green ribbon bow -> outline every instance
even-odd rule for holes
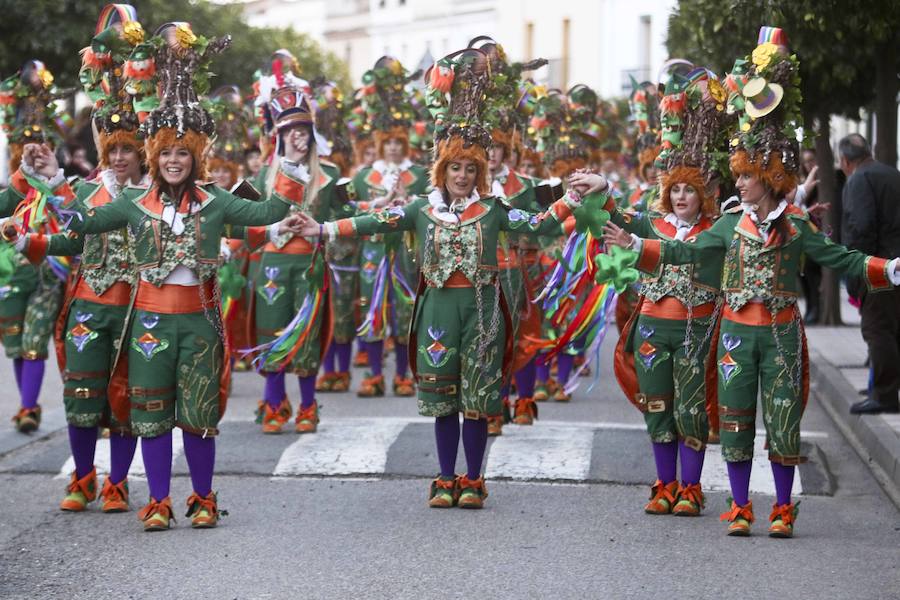
[[[595,262],[597,269],[594,280],[599,284],[611,283],[617,293],[621,294],[630,285],[638,281],[640,275],[635,267],[638,257],[636,252],[616,246],[610,246],[607,253],[602,253],[595,256]]]

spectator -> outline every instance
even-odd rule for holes
[[[66,147],[64,167],[64,173],[66,177],[77,176],[82,178],[86,178],[91,174],[94,169],[94,165],[88,159],[86,149],[81,145],[77,143],[68,143]]]
[[[800,277],[801,284],[806,302],[806,309],[804,317],[805,324],[815,324],[819,322],[820,308],[820,288],[822,275],[820,266],[812,261],[805,261]],[[811,174],[815,177],[815,172],[818,168],[816,152],[810,149],[803,149],[801,155],[801,177],[805,179]],[[811,190],[807,190],[802,202],[804,208],[809,208],[818,202],[818,188],[813,185]],[[815,216],[811,216],[811,220],[822,230],[821,219]]]
[[[860,134],[850,134],[839,142],[840,168],[848,177],[843,192],[842,242],[848,247],[879,257],[892,257],[900,255],[900,173],[893,167],[874,161],[868,141]],[[851,413],[860,414],[897,413],[900,409],[898,405],[898,390],[900,386],[900,287],[881,293],[868,293],[860,280],[848,280],[848,292],[861,300],[861,331],[868,346],[873,374],[873,385],[869,398],[851,406]]]

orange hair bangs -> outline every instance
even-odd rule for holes
[[[205,181],[208,177],[204,160],[209,143],[209,138],[204,134],[198,133],[192,130],[187,130],[182,137],[177,137],[174,129],[165,126],[153,136],[145,141],[145,153],[150,176],[154,181],[159,182],[159,156],[164,148],[180,145],[188,149],[193,158],[192,176],[196,182]]]
[[[206,162],[206,169],[208,173],[212,173],[215,170],[221,168],[227,170],[231,179],[232,186],[238,182],[240,171],[240,165],[232,161],[215,156],[210,156]]]
[[[551,174],[553,176],[564,180],[571,174],[578,170],[586,167],[587,163],[586,158],[576,157],[575,158],[565,159],[561,158],[554,160],[550,168]]]
[[[364,163],[364,158],[367,150],[374,147],[374,142],[369,138],[360,138],[353,142],[354,159],[357,166]]]
[[[488,166],[486,151],[479,145],[473,144],[468,147],[464,147],[464,142],[459,136],[453,136],[448,139],[439,141],[436,147],[437,157],[431,170],[431,181],[434,187],[445,190],[446,182],[446,171],[450,163],[465,160],[471,160],[476,165],[476,183],[475,188],[481,196],[486,196],[490,189],[487,178]]]
[[[639,164],[639,174],[643,179],[647,179],[645,171],[651,166],[653,166],[661,150],[660,146],[653,146],[640,151],[638,156]]]
[[[504,151],[504,160],[509,158],[511,156],[512,144],[512,137],[510,133],[497,128],[494,128],[491,133],[493,145],[496,146],[502,147]]]
[[[385,130],[374,130],[373,135],[375,141],[378,158],[384,159],[384,144],[391,139],[397,139],[403,144],[403,156],[409,156],[409,134],[407,128],[400,126],[395,126]]]
[[[662,192],[654,207],[658,212],[669,213],[673,211],[670,194],[671,190],[676,184],[683,183],[690,185],[696,190],[700,200],[700,214],[707,216],[715,216],[718,211],[714,197],[710,196],[707,192],[703,176],[699,168],[683,166],[677,166],[663,174],[662,185]]]
[[[781,152],[774,152],[770,154],[768,166],[764,168],[760,156],[754,161],[746,150],[741,149],[733,153],[730,159],[730,168],[735,178],[743,174],[750,175],[760,180],[777,195],[777,199],[783,198],[797,186],[796,174],[787,172],[783,164]]]
[[[137,131],[129,131],[121,129],[116,129],[110,133],[103,131],[98,131],[100,168],[109,168],[109,156],[111,152],[117,145],[133,147],[140,156],[142,162],[144,149],[143,145],[137,138]]]
[[[15,143],[10,143],[8,146],[9,158],[8,162],[9,168],[9,176],[16,172],[20,166],[23,154],[24,146],[23,144]]]

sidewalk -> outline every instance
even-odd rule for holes
[[[900,507],[900,414],[863,416],[851,415],[849,411],[851,404],[863,399],[858,391],[867,387],[869,372],[865,365],[867,349],[859,329],[859,316],[856,308],[850,306],[844,294],[842,306],[843,327],[810,327],[806,329],[810,354],[810,378],[813,400],[820,402],[858,454],[869,465],[876,477],[896,504]]]

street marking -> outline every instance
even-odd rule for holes
[[[539,426],[507,428],[505,436],[497,437],[489,450],[485,476],[491,478],[585,480],[590,470],[594,430],[589,428],[575,428],[543,423]]]
[[[404,420],[356,419],[352,420],[334,420],[320,424],[317,433],[303,435],[294,443],[284,450],[273,472],[273,476],[287,476],[301,474],[337,475],[381,474],[385,471],[388,450],[409,422]]]
[[[99,438],[96,445],[94,462],[98,476],[108,474],[110,467],[110,442],[108,438]],[[127,476],[131,479],[146,479],[146,474],[142,456],[140,440]],[[181,435],[173,432],[172,441],[173,450],[172,455],[173,465],[183,451],[183,440]],[[53,478],[58,479],[68,479],[75,468],[74,459],[69,457],[58,474]]]
[[[775,496],[774,482],[764,436],[757,436],[754,440],[754,449],[749,492],[754,493]],[[722,456],[720,447],[710,445],[707,449],[701,480],[702,485],[705,491],[730,491],[730,485],[727,472],[727,466]],[[792,494],[799,495],[803,493],[800,468],[795,468],[794,484]]]

